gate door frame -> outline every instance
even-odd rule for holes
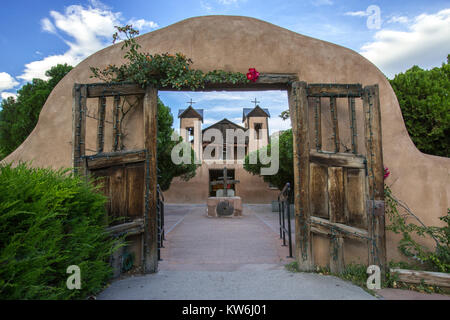
[[[295,233],[295,254],[300,270],[309,271],[314,268],[311,231],[333,236],[330,241],[335,253],[331,265],[339,270],[343,269],[343,237],[356,237],[367,241],[369,249],[369,263],[385,267],[386,263],[385,244],[383,166],[379,93],[377,85],[362,88],[361,84],[310,84],[298,81],[297,74],[261,74],[257,81],[244,84],[207,84],[201,91],[246,91],[287,90],[294,142],[294,171]],[[156,88],[150,85],[144,88],[132,83],[97,83],[93,84],[75,84],[73,91],[73,120],[72,155],[74,171],[84,175],[89,175],[89,168],[120,164],[145,162],[144,210],[141,225],[144,233],[143,269],[145,273],[157,272],[158,268],[157,160],[157,112],[158,90],[169,91],[193,91],[189,88],[174,89],[169,87]],[[368,217],[368,231],[315,217],[311,211],[310,182],[310,165],[313,161],[331,166],[365,169],[367,173],[365,189],[366,199],[365,211]],[[308,97],[330,98],[331,106],[335,106],[336,98],[348,97],[350,110],[354,110],[354,98],[363,98],[365,121],[365,142],[368,155],[367,159],[356,154],[357,147],[356,140],[352,139],[353,154],[339,152],[339,136],[337,116],[337,110],[332,107],[334,137],[336,144],[335,153],[325,153],[320,151],[321,141],[318,141],[315,151],[310,149],[309,134]],[[106,97],[117,97],[129,95],[143,96],[144,150],[121,150],[109,153],[103,151]],[[86,102],[87,98],[98,98],[97,154],[86,157]],[[114,126],[114,141],[120,138],[120,131]],[[316,122],[316,128],[321,140],[320,121]],[[352,137],[356,136],[356,125],[352,125]],[[117,116],[113,120],[117,124]]]
[[[294,185],[296,257],[300,271],[312,271],[314,267],[312,237],[313,233],[330,237],[330,267],[332,272],[341,273],[344,268],[344,238],[349,237],[367,242],[368,250],[368,261],[370,265],[378,265],[384,274],[386,267],[386,251],[384,201],[384,172],[382,148],[381,117],[378,85],[367,86],[363,88],[361,84],[308,84],[304,82],[293,82],[288,92],[290,114],[292,119],[294,159]],[[337,222],[333,212],[329,209],[329,219],[323,219],[315,216],[311,206],[311,163],[323,165],[329,168],[345,168],[365,170],[365,176],[363,188],[365,201],[364,212],[367,218],[367,229],[357,228],[347,224]],[[340,152],[339,128],[337,113],[336,98],[347,98],[349,107],[350,123],[352,146],[352,153],[346,153]],[[322,145],[321,118],[320,105],[323,98],[330,99],[330,107],[333,135],[335,146],[334,152],[325,152],[321,150]],[[366,157],[357,153],[355,105],[355,98],[363,98],[364,126],[364,136],[366,152]],[[316,118],[314,122],[316,148],[312,149],[310,145],[310,133],[309,108],[308,98],[314,99],[315,114]],[[328,197],[333,196],[328,192]],[[343,185],[345,189],[345,180]]]

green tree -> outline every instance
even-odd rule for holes
[[[200,166],[194,163],[195,155],[194,150],[189,147],[191,151],[191,164],[181,164],[177,165],[172,162],[171,155],[172,150],[176,144],[183,143],[181,137],[176,141],[172,141],[172,135],[174,131],[172,127],[173,119],[170,108],[164,105],[162,101],[158,99],[158,125],[157,148],[158,178],[158,182],[163,192],[164,191],[169,189],[171,182],[174,177],[179,177],[186,181],[195,176],[197,167]]]
[[[16,149],[28,136],[32,131],[36,125],[42,108],[51,92],[58,83],[73,67],[66,64],[63,65],[59,64],[46,71],[45,75],[50,78],[47,80],[37,79],[33,79],[32,82],[25,85],[17,92],[17,99],[11,98],[2,101],[0,113],[0,159],[5,157]]]
[[[278,139],[272,140],[267,146],[253,152],[258,154],[258,162],[255,164],[250,164],[250,154],[245,157],[244,169],[254,175],[259,175],[262,167],[269,167],[271,164],[263,165],[259,162],[260,156],[260,152],[265,149],[265,150],[270,156],[271,144],[273,143],[278,144],[279,152],[279,170],[277,174],[273,175],[266,175],[262,176],[264,181],[273,184],[281,191],[288,181],[292,187],[294,182],[293,165],[293,141],[292,128],[281,133]]]
[[[417,66],[414,66],[405,72],[397,75],[390,82],[397,96],[408,132],[418,149],[425,153],[441,156],[450,157],[450,67],[449,63],[450,55],[447,58],[447,63],[443,63],[441,67],[437,67],[430,70],[424,70]]]

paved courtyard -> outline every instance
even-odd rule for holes
[[[330,276],[322,276],[312,273],[292,273],[285,270],[284,265],[294,260],[288,257],[288,247],[282,247],[278,229],[278,214],[271,212],[271,205],[244,205],[244,214],[242,218],[207,218],[205,205],[166,205],[166,238],[158,273],[144,276],[134,276],[113,282],[106,290],[99,295],[98,299],[167,299],[171,300],[198,299],[238,300],[243,299],[359,299],[376,299],[362,289],[338,278]]]

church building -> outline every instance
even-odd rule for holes
[[[243,108],[242,119],[242,125],[237,124],[225,118],[205,128],[201,129],[204,118],[204,110],[194,108],[191,104],[188,108],[179,110],[178,115],[180,122],[180,133],[184,141],[189,141],[195,153],[201,164],[197,169],[196,176],[188,181],[184,181],[180,178],[174,178],[169,189],[164,193],[167,203],[205,203],[208,197],[216,196],[217,190],[224,188],[223,184],[216,184],[223,176],[223,169],[227,167],[227,176],[232,180],[239,180],[237,184],[229,184],[225,187],[232,190],[233,194],[242,198],[243,203],[269,203],[277,198],[280,191],[266,183],[261,176],[253,175],[245,170],[243,166],[245,156],[269,143],[269,134],[268,119],[270,115],[270,111],[257,105],[253,108]]]

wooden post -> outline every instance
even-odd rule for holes
[[[120,126],[119,112],[120,106],[120,96],[116,95],[115,97],[114,95],[113,114],[113,151],[117,151],[120,149],[120,145],[121,141],[120,134],[121,131]]]
[[[315,108],[314,113],[315,111],[315,128],[316,150],[319,151],[322,149],[322,140],[321,121],[321,97],[316,97],[315,100],[314,104]]]
[[[104,97],[99,97],[98,100],[98,115],[97,126],[98,124],[97,131],[97,152],[101,154],[104,150],[104,136],[105,122],[106,102],[106,98]]]
[[[306,82],[293,82],[288,91],[289,105],[290,112],[293,131],[293,147],[294,155],[293,159],[294,165],[294,192],[295,214],[295,249],[299,270],[304,271],[312,271],[314,266],[313,262],[312,247],[312,239],[310,221],[310,158],[309,119]]]
[[[330,97],[330,105],[331,119],[333,126],[333,134],[335,146],[335,151],[336,153],[340,151],[340,147],[339,128],[338,121],[336,97]]]
[[[85,154],[86,128],[86,111],[87,89],[86,85],[75,84],[73,90],[72,127],[72,156],[74,172],[85,174],[85,163],[82,158]]]
[[[345,208],[344,210],[345,203],[344,178],[344,167],[328,167],[328,185],[329,217],[330,222],[335,223],[346,223],[345,218]],[[332,233],[330,239],[330,269],[332,273],[341,273],[344,269],[344,241],[343,237],[332,230]]]
[[[344,270],[344,239],[342,235],[340,235],[332,234],[330,240],[330,271],[335,274],[339,274],[343,272]]]
[[[145,236],[144,241],[145,245],[144,264],[144,273],[156,273],[158,269],[158,246],[157,213],[157,125],[157,106],[158,92],[156,88],[152,86],[147,86],[143,103],[144,127],[144,145],[147,152],[145,167],[145,215],[144,219],[145,223]]]
[[[349,120],[351,131],[352,152],[357,155],[357,124],[356,120],[355,103],[355,98],[353,97],[349,97],[348,100]]]
[[[370,86],[364,88],[363,106],[365,118],[365,140],[367,156],[367,164],[368,178],[367,195],[368,199],[366,207],[368,211],[368,224],[369,234],[371,238],[375,239],[375,244],[370,240],[369,249],[369,263],[379,265],[383,273],[386,271],[386,250],[385,227],[384,204],[384,172],[382,146],[382,139],[381,116],[378,85]]]

